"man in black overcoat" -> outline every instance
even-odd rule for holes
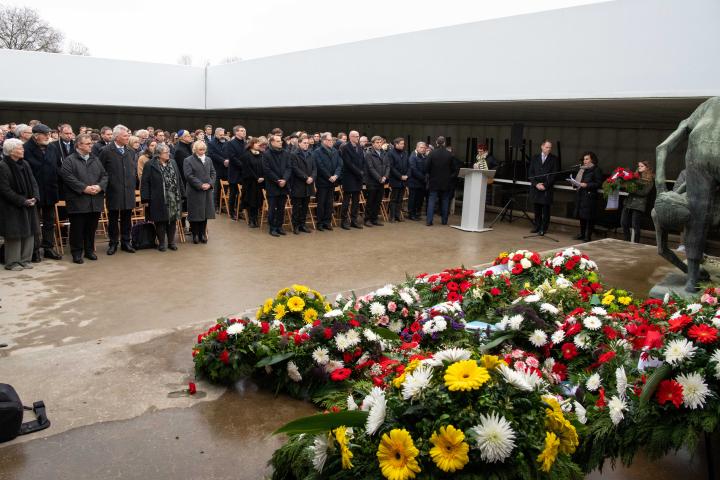
[[[283,141],[281,135],[277,135],[270,136],[270,146],[263,155],[263,170],[267,195],[268,207],[268,220],[270,228],[270,235],[276,237],[287,234],[282,229],[285,207],[289,190],[288,183],[291,176],[291,167],[290,154],[283,147]]]
[[[530,233],[538,233],[542,236],[547,232],[550,220],[550,211],[553,199],[553,186],[556,180],[556,174],[559,168],[559,163],[558,158],[551,153],[552,149],[552,141],[545,139],[541,145],[541,152],[531,158],[528,171],[528,177],[531,184],[529,194],[530,201],[533,203],[535,217],[534,226]]]
[[[343,192],[343,199],[341,209],[341,228],[348,230],[352,227],[355,228],[363,228],[358,221],[359,205],[359,201],[360,193],[363,187],[365,167],[365,162],[364,153],[359,144],[360,134],[356,131],[351,131],[349,135],[349,141],[343,144],[339,148],[340,154],[342,161],[342,172],[341,181]],[[352,201],[352,208],[350,205]]]
[[[291,164],[292,174],[289,184],[292,207],[292,213],[293,233],[298,234],[299,232],[310,233],[306,226],[306,221],[310,197],[315,193],[315,183],[317,176],[317,169],[315,162],[309,149],[309,141],[306,135],[298,139],[297,149],[291,155]]]
[[[410,172],[410,167],[408,153],[405,149],[405,141],[401,136],[393,140],[393,147],[389,149],[388,154],[390,165],[390,171],[389,182],[391,189],[391,193],[389,205],[389,218],[390,222],[399,221],[403,221],[401,216],[403,199]]]
[[[225,153],[225,145],[227,142],[225,136],[225,129],[221,127],[215,128],[215,135],[206,138],[207,148],[208,146],[207,154],[211,159],[216,172],[216,184],[214,187],[215,203],[216,209],[220,209],[220,196],[221,190],[219,181],[228,179],[228,169],[225,163],[226,158]]]
[[[331,226],[335,187],[340,184],[340,179],[342,171],[342,164],[339,153],[333,146],[333,139],[330,132],[325,132],[320,137],[320,145],[313,153],[313,157],[317,170],[317,191],[316,195],[317,203],[317,230],[333,230]]]
[[[371,141],[372,147],[369,151],[365,153],[366,171],[365,183],[367,191],[366,210],[364,221],[364,225],[369,227],[376,226],[382,226],[382,223],[378,220],[378,216],[384,194],[384,189],[390,174],[390,162],[387,157],[387,153],[382,148],[384,140],[381,136],[374,136]]]
[[[233,126],[233,139],[225,144],[225,157],[228,161],[227,166],[227,176],[229,184],[229,205],[230,215],[233,220],[237,219],[235,214],[237,210],[238,194],[238,186],[242,180],[242,163],[241,159],[246,147],[246,128],[240,125]]]

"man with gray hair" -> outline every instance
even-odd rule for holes
[[[128,144],[130,135],[129,129],[123,125],[116,125],[112,132],[113,141],[102,150],[100,156],[101,163],[108,175],[108,179],[106,195],[106,203],[108,210],[108,229],[109,243],[107,254],[112,255],[116,253],[119,241],[121,249],[129,253],[136,253],[131,244],[131,225],[132,209],[136,206],[135,190],[137,175],[137,164],[134,153]]]
[[[15,137],[25,143],[32,137],[32,127],[26,124],[20,124],[15,127],[14,133]]]

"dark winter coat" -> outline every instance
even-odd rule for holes
[[[36,208],[35,206],[29,207],[25,205],[25,201],[30,198],[39,198],[38,186],[30,166],[26,161],[22,160],[15,162],[8,157],[0,157],[0,235],[8,239],[23,239],[33,235],[39,231]],[[7,162],[14,162],[15,170]],[[17,171],[17,176],[12,172]]]
[[[258,151],[256,155],[250,149],[246,149],[241,158],[242,170],[242,190],[241,209],[260,208],[263,202],[262,190],[264,186],[264,182],[258,183],[258,179],[264,178],[263,167],[263,154]]]
[[[86,162],[76,151],[64,159],[60,173],[64,185],[66,206],[68,214],[93,213],[98,213],[104,210],[105,193],[108,186],[108,175],[99,159],[91,153]],[[84,193],[85,187],[97,184],[101,189],[100,193],[93,195]]]
[[[342,163],[339,152],[335,148],[327,149],[323,146],[319,146],[312,154],[317,170],[317,188],[328,188],[337,186],[341,183]],[[329,178],[333,176],[338,177],[334,183],[331,183]]]
[[[47,206],[54,206],[59,198],[59,188],[58,184],[59,166],[57,162],[57,158],[51,154],[49,145],[43,149],[40,145],[38,145],[34,138],[30,138],[24,145],[24,158],[31,168],[39,190],[40,195],[38,205]]]
[[[315,182],[317,178],[317,169],[310,150],[304,151],[298,148],[291,157],[291,164],[292,174],[290,182],[290,193],[292,197],[299,198],[311,197],[315,192]],[[313,178],[313,183],[307,184],[307,178]]]
[[[91,154],[99,158],[101,150],[112,142],[105,143],[103,140],[98,140],[93,146],[91,152]]]
[[[207,153],[211,158],[216,172],[217,178],[224,180],[228,180],[228,168],[224,165],[224,161],[227,157],[225,155],[225,149],[226,141],[220,141],[214,137],[207,142],[208,149]]]
[[[288,183],[291,176],[291,167],[290,154],[285,150],[275,150],[269,147],[263,155],[263,175],[265,179],[265,187],[268,196],[280,196],[289,194],[289,188]],[[286,180],[285,187],[279,187],[278,181],[281,179]]]
[[[340,146],[339,150],[342,161],[342,176],[341,183],[344,192],[358,192],[362,190],[365,172],[365,159],[363,149],[358,145],[353,145],[350,141]]]
[[[410,189],[423,189],[427,188],[426,155],[418,155],[418,153],[414,151],[409,158],[409,176],[407,184]]]
[[[113,141],[101,151],[100,159],[101,163],[108,175],[108,183],[106,193],[106,201],[108,210],[128,210],[133,209],[136,205],[136,198],[135,194],[137,178],[137,169],[136,154],[128,145],[124,149],[124,153],[121,154],[117,148],[115,143]]]
[[[580,219],[585,220],[594,220],[597,214],[598,196],[598,189],[600,189],[602,184],[602,173],[599,167],[595,166],[593,168],[584,170],[580,183],[587,183],[587,188],[578,188],[576,196],[575,216]]]
[[[49,143],[47,150],[47,156],[49,161],[57,165],[58,175],[57,181],[58,185],[58,199],[65,199],[65,191],[62,178],[60,175],[60,171],[64,160],[66,158],[75,152],[75,142],[71,140],[68,146],[62,139]]]
[[[653,190],[655,185],[652,179],[649,180],[639,179],[639,186],[638,190],[632,193],[629,193],[623,204],[623,208],[633,210],[637,210],[643,212],[647,211],[649,197]]]
[[[453,185],[453,173],[454,167],[452,158],[454,157],[445,147],[440,147],[433,150],[428,156],[426,160],[426,169],[428,177],[428,187],[430,191],[449,191]]]
[[[407,185],[407,180],[403,181],[400,177],[405,176],[409,176],[409,168],[410,170],[408,154],[406,150],[399,151],[392,147],[388,153],[388,157],[390,162],[390,171],[389,182],[391,187],[395,189],[399,188],[403,188]]]
[[[379,189],[384,188],[384,184],[387,183],[390,173],[390,162],[386,152],[372,149],[365,153],[366,171],[365,179],[366,189]],[[382,180],[384,176],[385,181],[383,183]]]
[[[197,155],[192,155],[185,159],[183,168],[186,181],[186,193],[188,217],[188,221],[193,222],[198,222],[215,218],[215,212],[213,186],[215,185],[216,175],[212,161],[207,155],[204,164]],[[206,190],[201,189],[204,183],[210,184],[210,189]]]
[[[242,164],[240,159],[246,149],[246,142],[243,140],[239,140],[235,137],[225,144],[225,157],[229,159],[228,174],[228,181],[232,184],[240,183],[242,179]]]
[[[192,144],[190,143],[187,144],[178,140],[173,156],[180,170],[181,175],[183,183],[188,184],[185,177],[184,166],[185,159],[186,159],[193,155],[192,150]]]
[[[529,196],[531,203],[537,204],[550,205],[553,201],[553,186],[558,176],[553,174],[559,170],[558,169],[559,162],[557,157],[550,153],[543,164],[541,154],[537,154],[531,158],[528,171],[529,180],[531,184],[529,192]],[[545,187],[544,191],[539,190],[535,187],[539,183],[543,183]]]
[[[157,157],[150,160],[144,167],[141,182],[141,202],[147,205],[145,212],[147,221],[158,222],[164,222],[169,221],[168,210],[166,199],[165,183],[163,177],[160,165],[160,161]],[[173,193],[182,199],[184,196],[184,188],[177,164],[173,159],[169,160],[171,166],[175,171],[178,184],[178,191]],[[181,204],[182,200],[177,203]]]

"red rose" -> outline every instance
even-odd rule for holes
[[[230,363],[229,357],[230,357],[228,350],[223,350],[219,358],[225,365],[226,363],[226,365]]]
[[[420,343],[422,339],[422,337],[417,333],[416,333],[412,335],[412,341],[418,343]]]
[[[223,330],[218,334],[217,339],[219,342],[224,343],[227,341],[228,337],[228,336],[227,332]]]
[[[314,327],[320,326],[321,324],[321,320],[319,319],[317,319],[312,323]]]
[[[331,381],[332,380],[337,382],[346,380],[351,374],[352,372],[350,369],[346,368],[339,368],[335,370],[330,374]]]
[[[567,342],[562,345],[561,349],[563,357],[567,360],[571,360],[578,355],[577,349],[574,343]]]
[[[190,395],[194,395],[197,392],[195,383],[191,382],[189,382],[188,387],[188,391]]]
[[[352,318],[349,322],[349,324],[353,327],[359,327],[360,325],[360,324],[357,320],[353,319]]]
[[[198,350],[194,349],[192,351],[192,355],[193,359],[198,353]]]
[[[499,289],[500,288],[494,287],[490,289],[490,294],[494,296],[497,296],[501,294],[501,290]]]
[[[333,332],[331,328],[330,327],[326,327],[324,330],[324,338],[328,340],[332,338],[333,336]]]
[[[502,258],[502,259],[500,263],[503,264],[507,264],[509,260],[509,257],[506,257]]]
[[[560,274],[561,272],[561,268],[559,267],[555,267],[554,270],[555,274]]]
[[[261,332],[262,334],[266,334],[269,332],[270,326],[268,322],[263,322],[265,321],[261,322]]]
[[[541,259],[538,253],[534,252],[531,256],[531,261],[537,265],[540,265],[541,261]]]
[[[512,257],[512,260],[515,262],[519,262],[524,258],[523,254],[517,253]]]
[[[469,289],[471,285],[469,282],[465,281],[464,281],[459,284],[461,292],[465,292]]]
[[[521,274],[523,272],[523,268],[521,264],[520,263],[516,263],[513,267],[511,271],[512,274],[517,275]]]
[[[422,327],[418,321],[414,321],[410,326],[410,331],[414,333],[419,331]]]
[[[197,343],[201,343],[204,337],[204,335],[203,334],[199,334],[197,338]]]

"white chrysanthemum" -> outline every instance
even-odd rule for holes
[[[625,370],[623,366],[617,368],[615,374],[616,378],[616,382],[618,395],[620,399],[625,400],[626,396],[626,392],[628,388],[628,383],[626,374]]]
[[[692,373],[688,374],[682,374],[676,377],[676,381],[683,387],[683,405],[691,409],[703,408],[705,403],[706,398],[710,393],[709,389],[702,376],[697,373]]]
[[[299,371],[297,366],[293,361],[289,361],[287,365],[287,371],[289,378],[295,382],[299,382],[302,381],[302,377]]]
[[[328,349],[321,347],[317,347],[312,354],[313,359],[317,365],[325,365],[329,362],[330,358],[329,357],[329,353]]]
[[[358,410],[358,406],[353,397],[350,393],[347,398],[347,410],[349,411],[353,411]]]
[[[360,333],[356,330],[350,330],[346,332],[345,336],[349,346],[351,348],[361,342],[361,338]]]
[[[536,294],[532,294],[525,297],[524,296],[524,301],[527,303],[532,303],[540,301],[542,297],[540,295]]]
[[[600,375],[596,373],[592,375],[586,380],[586,387],[588,390],[593,392],[598,390],[600,386],[601,380]]]
[[[389,284],[375,291],[375,295],[378,296],[392,296],[394,292],[393,290],[393,286]]]
[[[327,459],[329,443],[328,442],[328,433],[315,435],[313,443],[309,448],[312,454],[312,462],[316,471],[321,472]]]
[[[625,401],[617,396],[613,396],[608,403],[609,413],[611,419],[614,425],[618,425],[624,417],[623,411],[627,410],[627,405]]]
[[[379,338],[377,334],[371,330],[367,328],[363,329],[363,334],[367,340],[372,341],[377,341]]]
[[[230,335],[236,335],[242,332],[245,328],[244,324],[240,323],[233,323],[233,324],[229,326],[226,330],[227,334]]]
[[[504,417],[493,412],[488,415],[480,415],[480,424],[471,428],[476,440],[476,446],[480,451],[482,460],[489,463],[501,462],[510,456],[515,444],[516,435],[509,422]]]
[[[405,291],[400,291],[399,295],[401,299],[405,304],[409,306],[413,304],[413,299],[411,295]]]
[[[370,311],[373,316],[380,316],[385,315],[386,311],[386,310],[385,306],[378,302],[374,302],[370,304]]]
[[[343,315],[343,311],[338,309],[334,309],[327,312],[324,315],[325,318],[332,318],[339,317]]]
[[[381,427],[385,420],[387,406],[387,402],[385,397],[384,392],[380,391],[380,393],[375,395],[366,420],[366,432],[368,435],[372,435]]]
[[[520,390],[527,391],[532,391],[536,389],[544,389],[546,385],[543,379],[532,373],[514,370],[505,365],[500,365],[499,370],[506,382]]]
[[[402,329],[404,325],[403,325],[402,321],[398,320],[396,320],[389,323],[388,328],[391,331],[395,333],[399,333]]]
[[[607,312],[605,308],[597,306],[596,306],[591,309],[591,313],[594,315],[605,316],[607,316]]]
[[[716,349],[710,358],[709,362],[715,364],[715,377],[716,379],[720,379],[720,349]]]
[[[518,314],[517,314],[510,317],[509,316],[508,324],[511,330],[519,330],[521,326],[524,319],[522,315]]]
[[[540,307],[540,311],[543,312],[548,313],[552,315],[555,315],[559,313],[559,309],[555,306],[549,303],[542,303]]]
[[[586,410],[579,402],[575,401],[574,402],[575,412],[577,420],[582,424],[586,424],[587,420],[586,414]]]
[[[471,351],[460,348],[450,348],[435,353],[432,358],[424,360],[423,363],[436,367],[437,366],[441,366],[445,363],[454,363],[458,361],[471,359]]]
[[[417,368],[407,375],[402,387],[402,395],[405,400],[414,398],[418,395],[429,385],[433,372],[432,367],[423,365]]]
[[[506,330],[509,322],[509,318],[506,314],[501,320],[495,324],[495,327],[499,330],[503,331]]]
[[[336,370],[340,368],[344,368],[344,363],[341,361],[335,360],[331,360],[325,364],[325,370],[327,373],[331,373]]]
[[[334,339],[336,346],[337,349],[342,352],[346,351],[350,346],[350,345],[345,334],[341,332],[335,335]]]
[[[557,256],[552,259],[551,264],[554,267],[558,267],[563,265],[564,264],[565,258],[562,256]]]
[[[529,341],[536,347],[540,347],[544,346],[547,342],[547,334],[543,330],[537,329],[531,333],[529,337]]]
[[[363,400],[359,408],[363,411],[367,411],[381,398],[385,398],[384,390],[378,387],[374,387],[369,393]]]
[[[435,316],[430,320],[423,324],[422,330],[426,334],[430,334],[443,331],[447,328],[447,322],[444,317],[440,316]]]
[[[695,303],[687,305],[686,310],[688,312],[691,314],[695,314],[696,313],[702,309],[702,305],[697,303]]]
[[[565,334],[564,330],[560,329],[558,330],[557,330],[552,334],[551,339],[554,344],[560,344],[563,340],[565,338]]]
[[[691,341],[684,339],[677,339],[668,342],[665,353],[665,361],[671,365],[675,365],[680,363],[686,359],[692,358],[697,348]]]
[[[600,319],[596,316],[592,315],[587,317],[583,320],[583,324],[587,329],[592,330],[597,330],[601,328],[602,327],[602,323]]]
[[[573,343],[579,348],[581,349],[585,349],[588,347],[590,339],[589,335],[585,332],[580,332],[580,333],[576,335],[573,339]]]

